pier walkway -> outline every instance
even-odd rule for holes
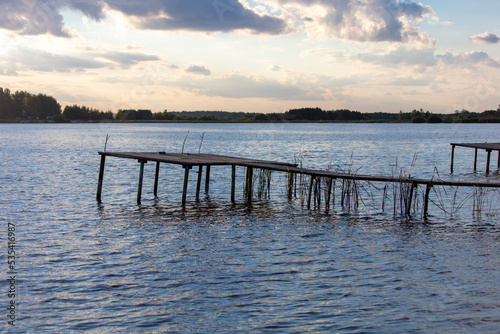
[[[500,168],[500,143],[451,143],[452,148],[451,159],[451,164],[450,168],[452,174],[454,169],[454,160],[455,148],[456,146],[463,147],[474,148],[475,150],[474,167],[474,171],[478,170],[477,169],[477,164],[478,150],[481,149],[486,150],[487,154],[486,171],[487,175],[490,171],[490,167],[491,153],[493,151],[498,151],[498,157],[497,168]]]
[[[185,206],[186,202],[189,172],[193,167],[198,166],[198,176],[196,188],[196,199],[199,198],[203,169],[206,168],[205,177],[205,192],[209,192],[210,176],[210,170],[212,166],[232,166],[231,185],[231,201],[235,202],[235,185],[236,167],[246,167],[245,193],[247,201],[251,201],[253,192],[252,188],[254,169],[282,172],[289,174],[288,189],[288,197],[291,198],[294,178],[297,174],[310,176],[310,185],[307,202],[309,207],[313,190],[313,185],[316,179],[325,178],[330,181],[330,190],[332,180],[336,179],[394,183],[405,183],[411,185],[411,194],[420,185],[426,185],[424,214],[427,213],[429,194],[432,187],[437,185],[465,187],[477,187],[500,188],[500,183],[486,182],[471,182],[451,181],[405,177],[381,176],[341,173],[331,171],[300,168],[294,164],[210,154],[201,154],[154,152],[99,152],[101,159],[96,199],[101,202],[105,163],[106,157],[112,157],[137,160],[140,164],[139,181],[138,185],[137,202],[141,201],[144,166],[148,161],[156,162],[156,166],[154,186],[154,196],[157,196],[159,172],[161,163],[181,165],[185,169],[182,197],[182,206]],[[327,194],[326,203],[329,199]]]

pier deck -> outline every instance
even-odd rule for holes
[[[474,148],[475,150],[474,167],[474,171],[478,170],[477,169],[477,164],[478,150],[481,149],[485,150],[487,153],[486,171],[487,175],[490,171],[490,167],[491,153],[493,151],[498,151],[498,157],[497,168],[500,168],[500,143],[451,143],[452,148],[451,159],[451,164],[450,168],[452,173],[454,168],[454,160],[455,148],[456,146],[463,147]]]
[[[237,166],[246,168],[246,197],[249,202],[252,196],[252,184],[253,170],[257,169],[282,172],[292,175],[300,174],[311,176],[311,187],[309,194],[308,206],[309,206],[313,182],[317,178],[352,180],[392,183],[404,183],[411,184],[412,188],[421,185],[426,185],[425,210],[426,214],[429,192],[432,187],[438,185],[447,186],[500,188],[500,182],[470,182],[412,178],[408,177],[381,176],[341,173],[331,171],[300,168],[295,164],[237,157],[209,154],[203,154],[152,152],[99,152],[101,160],[97,193],[96,198],[100,203],[101,199],[105,161],[106,157],[113,157],[137,160],[140,164],[140,169],[137,202],[140,203],[141,199],[144,164],[150,161],[156,162],[156,168],[154,188],[154,196],[157,197],[158,179],[161,163],[181,165],[185,169],[182,199],[182,205],[185,206],[188,186],[189,170],[196,166],[198,167],[198,177],[196,189],[196,198],[198,199],[201,184],[203,167],[206,169],[205,192],[209,191],[210,171],[211,166],[232,166],[231,189],[231,201],[235,201],[235,171]],[[293,183],[291,176],[288,181]]]

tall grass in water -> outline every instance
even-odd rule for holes
[[[257,176],[257,190],[256,188],[258,198],[261,199],[265,198],[268,199],[270,198],[270,190],[271,182],[272,170],[258,169]]]
[[[110,137],[110,135],[108,134],[106,134],[104,149],[104,152],[106,152],[107,148],[108,141]]]
[[[183,154],[184,152],[185,144],[190,131],[188,130],[184,139],[181,152]]]
[[[308,209],[312,205],[318,209],[324,204],[327,210],[337,204],[346,212],[357,210],[362,206],[369,207],[370,203],[365,200],[371,198],[371,203],[379,209],[381,204],[383,213],[392,204],[393,216],[408,219],[412,219],[419,216],[423,217],[427,215],[430,203],[449,216],[454,216],[464,207],[470,207],[470,200],[473,200],[472,207],[474,218],[480,218],[484,216],[490,217],[500,215],[500,189],[474,188],[472,195],[469,189],[457,186],[447,186],[435,185],[433,181],[442,180],[436,168],[428,185],[419,185],[411,176],[418,157],[415,153],[411,164],[409,173],[398,167],[398,160],[392,170],[392,177],[396,181],[385,183],[383,187],[377,187],[378,181],[364,181],[351,178],[307,175],[301,174],[289,175],[288,192],[289,199],[300,198],[301,207],[307,203]],[[337,165],[331,163],[326,170],[339,174],[354,176],[358,174],[360,169],[353,169],[353,156],[346,170]],[[301,152],[294,156],[294,162],[302,169],[305,155]],[[291,177],[298,181],[291,182]],[[376,196],[377,191],[380,195]]]
[[[393,215],[409,218],[415,215],[421,208],[421,203],[419,199],[419,189],[417,184],[411,181],[411,172],[415,166],[417,161],[418,155],[414,154],[408,175],[406,173],[403,169],[399,169],[397,158],[395,166],[392,170],[392,176],[397,178],[400,182],[395,182],[388,184],[384,187],[383,201],[382,206],[384,212],[385,208],[385,204],[388,199],[387,189],[392,187]],[[397,174],[395,176],[395,170]]]
[[[474,191],[472,195],[473,199],[473,217],[479,219],[483,217],[483,212],[486,217],[495,217],[500,215],[500,189],[487,189],[480,187],[474,189]]]
[[[200,143],[198,151],[198,155],[201,151],[201,149],[203,142],[205,134],[205,132],[203,132],[200,136]]]

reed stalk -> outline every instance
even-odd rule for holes
[[[104,149],[104,152],[106,152],[107,148],[107,144],[110,137],[110,135],[108,134],[106,134]]]
[[[198,151],[198,155],[201,151],[201,148],[203,143],[205,132],[203,132],[200,136],[200,143]]]
[[[190,131],[188,130],[184,139],[181,152],[182,154],[184,153],[184,149],[186,141]]]

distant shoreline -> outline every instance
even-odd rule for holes
[[[466,120],[458,122],[452,122],[430,123],[426,122],[422,123],[416,123],[409,120],[398,121],[384,120],[329,120],[325,121],[295,120],[274,120],[266,121],[244,120],[98,120],[64,121],[60,122],[52,120],[0,120],[0,124],[93,124],[97,123],[122,124],[156,124],[160,123],[175,124],[190,124],[194,123],[223,124],[262,124],[285,123],[308,124],[323,124],[327,123],[340,124],[372,124],[376,123],[397,124],[496,124],[500,123],[499,119],[486,120],[482,119]]]

